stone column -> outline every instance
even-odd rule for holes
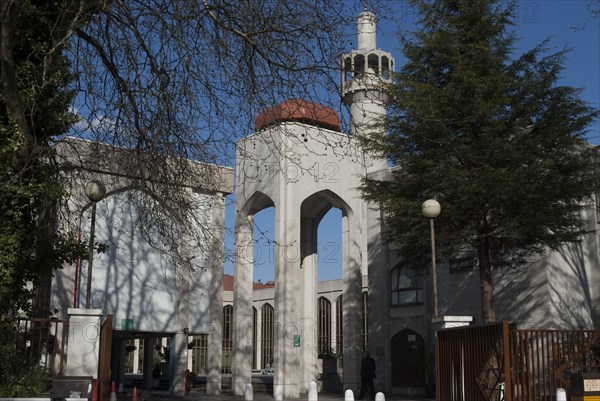
[[[187,347],[188,341],[187,333],[182,332],[178,332],[171,337],[170,355],[171,379],[170,394],[181,396],[185,395],[185,372],[187,365],[188,351]]]
[[[262,346],[262,306],[257,308],[256,323],[257,330],[256,349],[256,360],[257,364],[256,368],[261,370],[266,367],[267,361],[263,361],[262,349],[261,344]]]
[[[212,226],[213,233],[212,242],[212,267],[209,294],[211,302],[209,308],[210,310],[211,322],[206,331],[208,335],[207,366],[207,383],[206,392],[210,395],[217,395],[221,394],[221,388],[222,376],[221,372],[222,364],[223,303],[222,298],[224,259],[224,215],[225,211],[224,198],[223,194],[219,193],[213,197],[214,203],[212,214],[213,221]]]
[[[243,211],[239,211],[236,217],[235,248],[234,273],[235,280],[234,285],[234,342],[232,372],[232,390],[235,395],[243,395],[247,384],[251,383],[252,343],[251,331],[252,325],[252,289],[253,267],[253,216],[249,216]]]
[[[176,267],[176,283],[177,289],[176,312],[176,332],[171,338],[169,361],[170,367],[170,394],[181,396],[185,395],[185,373],[187,366],[187,343],[189,327],[190,276],[192,268],[191,261],[193,241],[191,233],[186,228],[181,228],[178,249],[179,254]],[[182,216],[177,219],[179,225],[183,227],[188,223]],[[191,193],[189,197],[194,197]]]
[[[300,304],[303,306],[302,317],[302,340],[301,344],[302,354],[302,365],[303,371],[301,389],[308,388],[309,382],[318,380],[317,373],[319,372],[317,346],[317,328],[316,309],[315,305],[317,298],[317,270],[318,266],[317,241],[318,226],[315,218],[302,217],[301,222],[302,251],[301,258],[301,273],[303,277],[304,286],[302,292],[302,300]]]
[[[285,398],[298,398],[300,393],[302,349],[302,344],[304,335],[300,318],[303,305],[300,305],[301,299],[301,290],[304,286],[300,268],[300,207],[289,199],[281,203],[281,207],[276,210],[275,234],[277,246],[275,253],[275,273],[276,277],[275,294],[275,356],[274,367],[275,371],[274,386],[281,385]],[[294,336],[300,336],[300,347],[294,346]]]
[[[359,392],[360,380],[360,364],[362,353],[362,339],[361,333],[362,321],[361,317],[362,299],[362,284],[361,263],[362,257],[360,248],[361,238],[360,228],[351,216],[343,216],[342,226],[343,260],[342,264],[343,274],[343,324],[344,342],[343,347],[344,389],[351,389]]]
[[[100,338],[100,334],[102,313],[101,309],[90,309],[68,308],[69,322],[69,328],[67,362],[65,373],[68,376],[91,376],[97,379],[98,377]]]

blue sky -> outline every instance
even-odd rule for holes
[[[515,30],[519,38],[514,53],[519,54],[530,49],[545,39],[549,39],[547,46],[551,49],[560,50],[566,47],[572,49],[568,56],[560,83],[566,85],[583,89],[581,97],[596,109],[600,108],[600,16],[593,18],[589,8],[594,7],[597,11],[600,7],[597,0],[547,0],[543,1],[519,1]],[[341,212],[333,208],[324,218],[319,227],[319,260],[318,281],[341,278],[341,249],[340,245],[341,231]],[[402,65],[404,59],[400,51],[396,33],[399,25],[403,29],[413,30],[414,15],[404,1],[391,1],[387,4],[393,11],[394,20],[386,20],[379,16],[378,33],[378,47],[394,54],[397,67]],[[256,227],[255,238],[260,248],[258,259],[255,264],[254,279],[264,281],[274,280],[273,254],[274,218],[274,208],[261,211],[255,218]],[[229,197],[226,212],[226,220],[227,232],[226,245],[229,251],[234,247],[232,237],[234,221],[233,197]],[[600,146],[600,121],[596,121],[588,136],[588,142]],[[233,275],[233,263],[228,259],[225,264],[225,272]],[[349,27],[350,32],[354,35],[354,27]]]

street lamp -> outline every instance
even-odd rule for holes
[[[90,309],[90,302],[92,279],[93,249],[94,250],[95,223],[96,211],[96,204],[106,196],[106,189],[103,183],[96,180],[92,180],[85,185],[85,194],[92,203],[90,237],[89,243],[88,266],[87,288],[86,297],[86,309]]]
[[[439,216],[441,209],[439,202],[434,199],[427,199],[422,205],[422,213],[425,217],[430,219],[431,246],[432,260],[432,280],[434,304],[434,317],[437,318],[438,316],[438,304],[437,281],[436,255],[435,250],[435,240],[434,219]]]

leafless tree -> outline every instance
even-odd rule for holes
[[[185,189],[199,182],[209,188],[221,178],[210,166],[216,164],[233,165],[236,140],[252,132],[254,117],[261,111],[286,99],[297,98],[317,101],[340,110],[337,69],[340,55],[353,47],[355,16],[366,6],[376,11],[377,1],[365,2],[349,0],[64,0],[56,5],[63,8],[53,27],[53,46],[44,57],[49,66],[65,54],[73,72],[75,96],[72,110],[80,118],[67,135],[118,147],[127,156],[117,162],[121,173],[129,179],[130,186],[141,190],[130,200],[138,206],[141,231],[158,230],[163,238],[181,237],[181,227],[172,220],[195,222],[198,207]],[[17,95],[14,65],[11,60],[11,35],[14,31],[13,21],[22,3],[17,0],[8,0],[2,3],[2,69],[7,107],[25,141],[18,159],[25,164],[28,158],[37,157],[35,139],[28,128],[26,112]],[[196,244],[202,243],[202,236],[210,235],[210,228],[203,233],[189,232]],[[202,221],[187,227],[203,228]],[[112,151],[106,158],[116,157]],[[55,143],[65,138],[56,137]]]

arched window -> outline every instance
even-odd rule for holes
[[[365,69],[365,59],[363,55],[356,55],[354,59],[354,76],[357,77],[361,77],[364,75]]]
[[[389,79],[390,77],[390,69],[391,71],[390,61],[387,56],[382,56],[381,62],[382,64],[382,77],[385,79]]]
[[[222,373],[231,373],[232,358],[233,350],[233,332],[234,328],[233,319],[233,305],[227,305],[223,307],[223,328],[222,351]]]
[[[344,61],[344,82],[347,82],[351,80],[352,76],[352,59],[351,57],[347,57]]]
[[[368,68],[367,72],[371,72],[371,69],[374,74],[379,75],[379,58],[377,54],[369,54],[368,57]]]
[[[321,358],[332,354],[331,343],[331,302],[324,297],[320,297],[317,302],[318,312],[318,336],[317,340],[318,348],[318,357]]]
[[[262,363],[264,368],[268,366],[272,367],[273,363],[274,324],[274,308],[269,304],[264,304],[261,310],[261,323],[260,327],[261,331],[261,338],[260,336]]]
[[[340,295],[336,301],[336,356],[341,358],[343,349],[343,295]]]
[[[423,279],[416,274],[415,270],[407,266],[397,265],[391,272],[391,302],[392,306],[397,305],[401,305],[420,304],[424,302],[423,284],[422,280]]]

